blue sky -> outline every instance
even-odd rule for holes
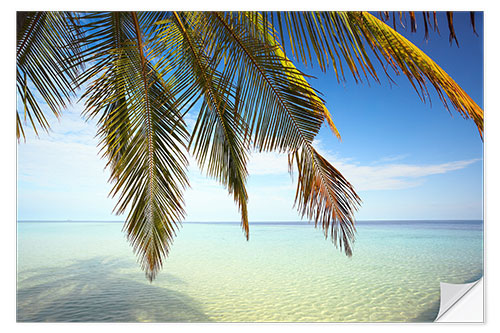
[[[364,202],[356,217],[361,220],[380,219],[482,219],[483,145],[473,122],[452,111],[451,117],[435,94],[431,94],[432,104],[422,102],[404,77],[395,77],[397,85],[391,85],[383,78],[381,84],[355,84],[350,78],[344,83],[337,83],[332,70],[325,75],[315,68],[308,68],[304,71],[318,77],[310,83],[321,92],[342,136],[342,142],[338,141],[325,126],[317,137],[316,146],[352,183]],[[84,106],[76,104],[66,110],[60,122],[55,121],[50,135],[42,134],[39,139],[29,133],[27,142],[18,145],[18,219],[63,220],[123,220],[126,216],[114,216],[112,211],[116,201],[107,195],[111,187],[107,182],[108,172],[104,170],[105,161],[100,159],[97,144],[95,123],[83,121],[79,115]],[[440,36],[431,32],[430,41],[424,41],[421,21],[417,33],[402,32],[413,42],[420,47],[460,84],[479,105],[483,106],[483,32],[481,15],[476,15],[476,26],[479,36],[473,35],[467,14],[457,13],[454,19],[460,47],[449,45],[446,21],[440,16]],[[301,219],[293,207],[296,184],[287,171],[287,156],[271,153],[252,155],[249,165],[249,216],[251,221],[295,221]],[[192,161],[189,172],[191,187],[186,193],[187,221],[240,221],[237,208],[222,186],[204,176]],[[193,124],[195,116],[189,115],[188,123]]]

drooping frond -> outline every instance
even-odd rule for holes
[[[217,44],[230,51],[227,56],[225,66],[230,66],[236,74],[241,88],[241,107],[245,121],[249,126],[250,133],[253,133],[253,144],[260,150],[276,150],[287,152],[300,146],[305,142],[312,142],[324,121],[323,104],[314,91],[303,78],[296,79],[304,75],[288,62],[281,54],[277,45],[273,45],[251,35],[246,32],[249,27],[237,23],[237,19],[232,17],[231,13],[212,13],[210,20],[210,27],[214,29]]]
[[[169,87],[155,69],[147,55],[155,45],[147,45],[143,25],[148,16],[132,13],[99,13],[97,17],[92,17],[92,24],[96,26],[95,35],[102,43],[89,43],[89,54],[94,54],[95,66],[89,69],[95,79],[86,92],[87,104],[87,112],[91,117],[101,113],[100,131],[104,153],[111,161],[111,180],[115,181],[111,194],[120,196],[115,211],[119,214],[129,211],[124,227],[145,272],[148,278],[152,281],[162,265],[163,259],[167,256],[178,222],[184,218],[183,199],[183,190],[187,185],[187,160],[185,156],[188,136],[185,124],[177,107],[177,103],[169,91]]]
[[[88,88],[82,95],[81,100],[85,100],[86,107],[84,113],[87,118],[99,117],[99,128],[98,135],[102,138],[100,143],[103,155],[108,161],[107,166],[111,166],[116,181],[119,177],[119,162],[129,143],[131,132],[126,90],[123,76],[127,74],[123,69],[123,64],[127,59],[126,46],[129,40],[133,38],[132,30],[133,26],[130,13],[116,12],[104,12],[102,13],[85,13],[81,18],[85,23],[82,27],[86,30],[87,34],[81,42],[86,49],[83,55],[86,61],[92,64],[80,77],[81,85],[89,83]]]
[[[182,36],[182,42],[175,44],[178,52],[182,52],[182,62],[188,66],[180,66],[180,70],[174,73],[177,82],[186,82],[186,90],[195,92],[201,92],[203,101],[191,139],[190,146],[202,169],[206,170],[208,175],[214,178],[226,187],[238,205],[241,215],[241,225],[248,241],[249,235],[249,228],[247,208],[248,197],[245,184],[248,173],[246,169],[248,146],[244,141],[244,136],[246,125],[240,115],[238,107],[239,94],[234,88],[231,81],[227,80],[227,76],[218,72],[216,66],[218,61],[210,57],[202,38],[191,26],[190,22],[201,19],[188,14],[173,13],[173,25],[168,25],[159,35],[168,40],[173,35]]]
[[[355,232],[353,208],[359,205],[361,201],[351,185],[341,174],[338,170],[334,167],[312,147],[306,144],[305,146],[289,155],[289,166],[291,169],[294,159],[296,163],[298,171],[298,186],[295,199],[300,213],[305,216],[314,221],[316,227],[320,224],[325,234],[325,239],[329,234],[336,247],[338,242],[339,247],[344,250],[348,256],[352,256],[352,243],[354,240]]]
[[[340,134],[333,121],[333,118],[330,112],[318,95],[316,90],[313,89],[306,80],[304,74],[297,70],[297,69],[291,60],[287,57],[277,39],[277,34],[273,27],[266,19],[266,15],[262,16],[258,13],[251,12],[240,15],[239,19],[245,24],[251,27],[247,30],[255,37],[260,39],[271,46],[273,51],[279,58],[284,68],[290,69],[287,74],[290,81],[297,82],[299,86],[307,91],[306,94],[317,103],[317,105],[321,110],[330,128],[339,140],[341,139]]]
[[[216,36],[223,36],[216,42],[231,51],[225,64],[231,64],[235,69],[244,68],[245,72],[238,77],[245,97],[242,103],[252,107],[243,107],[251,116],[248,121],[252,126],[255,139],[254,144],[261,150],[283,150],[293,155],[299,151],[311,153],[311,158],[304,157],[295,159],[299,173],[299,181],[296,202],[301,213],[314,221],[315,225],[322,227],[326,235],[330,234],[335,245],[339,244],[349,255],[351,250],[350,245],[354,239],[353,214],[360,202],[351,185],[339,186],[330,180],[345,182],[345,178],[312,148],[313,140],[325,118],[329,118],[332,128],[335,128],[331,116],[321,100],[307,82],[304,77],[284,54],[278,43],[272,37],[273,32],[272,27],[265,28],[265,23],[261,17],[253,15],[235,18],[229,14],[213,13],[210,25],[217,31]]]
[[[70,12],[17,12],[16,78],[17,91],[20,102],[17,111],[17,135],[18,141],[24,134],[23,123],[29,122],[38,136],[38,128],[49,131],[50,125],[45,116],[45,104],[58,118],[62,107],[63,109],[74,95],[75,81],[80,69],[79,62],[80,46],[76,41],[79,37],[80,32],[77,23],[78,17]],[[40,103],[39,98],[43,100],[44,104]]]

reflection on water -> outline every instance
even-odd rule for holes
[[[238,224],[185,224],[175,241],[164,268],[152,285],[147,281],[121,231],[121,224],[112,223],[18,223],[18,266],[17,321],[82,322],[192,322],[228,321],[233,322],[277,321],[288,322],[387,321],[392,322],[431,321],[436,317],[439,307],[439,282],[462,283],[477,280],[482,274],[482,222],[447,222],[359,223],[353,258],[348,258],[341,254],[310,225],[251,225],[250,242],[244,241]]]

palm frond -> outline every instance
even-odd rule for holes
[[[108,159],[108,164],[114,171],[115,180],[119,179],[119,161],[126,150],[130,139],[131,129],[129,114],[127,107],[127,96],[122,77],[127,73],[123,69],[123,63],[126,59],[126,49],[127,41],[133,38],[132,31],[132,22],[130,13],[116,12],[105,12],[101,13],[84,13],[81,18],[86,23],[84,27],[88,33],[81,42],[85,49],[84,57],[87,63],[92,63],[80,77],[81,84],[89,84],[88,88],[82,95],[81,100],[85,101],[84,115],[89,119],[99,117],[99,129],[98,134],[101,138],[100,146],[104,157]]]
[[[190,14],[173,13],[174,25],[169,25],[169,30],[160,32],[167,40],[172,33],[178,36],[182,36],[182,43],[178,43],[179,50],[183,55],[182,61],[189,66],[180,66],[181,70],[174,73],[177,81],[187,82],[187,91],[201,92],[204,98],[191,139],[190,146],[201,168],[206,170],[208,175],[214,178],[226,187],[238,205],[241,215],[241,224],[247,240],[249,239],[249,228],[247,208],[248,197],[245,184],[248,173],[246,168],[248,147],[244,142],[245,124],[239,113],[238,107],[239,93],[236,93],[230,80],[227,80],[227,75],[221,74],[216,70],[217,64],[217,56],[211,58],[207,54],[206,47],[197,31],[191,28],[190,22],[201,19]],[[191,78],[191,84],[187,79]]]
[[[250,19],[249,24],[252,28],[248,30],[252,32],[255,37],[263,40],[263,42],[267,43],[271,46],[273,51],[280,60],[284,68],[291,69],[288,73],[290,81],[297,82],[299,86],[307,90],[307,95],[317,103],[324,115],[326,120],[332,131],[340,141],[341,137],[339,132],[333,121],[333,117],[321,98],[318,96],[318,92],[311,87],[307,81],[304,74],[299,71],[286,55],[281,44],[280,46],[277,37],[277,33],[271,23],[266,20],[267,15],[262,16],[258,13],[251,13],[244,13],[240,18],[244,22]]]
[[[434,87],[445,108],[448,109],[447,97],[458,112],[463,116],[474,120],[482,139],[483,125],[483,111],[445,72],[420,50],[393,29],[367,12],[287,12],[275,14],[280,28],[281,41],[287,38],[281,27],[285,25],[293,55],[307,65],[317,62],[322,70],[326,71],[331,63],[338,79],[344,77],[344,67],[346,63],[355,81],[359,81],[370,78],[380,81],[372,62],[376,60],[380,63],[387,77],[392,80],[388,68],[392,68],[396,74],[404,74],[412,84],[415,90],[424,101],[429,98],[426,83],[430,82]],[[450,43],[453,39],[459,45],[454,29],[452,12],[447,12],[447,19],[450,35]],[[425,28],[428,34],[431,19],[429,12],[423,12]],[[416,21],[415,12],[409,12],[411,30],[416,31]],[[389,12],[381,12],[382,20],[389,20]],[[400,23],[404,27],[405,13],[400,12]],[[434,30],[438,29],[436,16],[434,11]],[[369,55],[366,49],[367,44],[374,54]],[[471,21],[475,30],[474,16],[472,12]],[[393,24],[397,20],[393,15]],[[314,62],[313,55],[317,56]],[[274,13],[269,14],[274,18]]]
[[[373,52],[374,57],[381,65],[388,78],[392,80],[388,68],[392,68],[396,74],[403,73],[411,83],[415,90],[424,101],[428,99],[427,82],[432,84],[444,106],[448,109],[447,97],[458,112],[466,118],[472,118],[478,128],[481,139],[483,135],[483,111],[448,74],[420,50],[401,35],[380,20],[367,12],[304,12],[300,13],[285,13],[277,14],[277,18],[280,28],[284,20],[293,54],[307,65],[313,62],[312,53],[316,54],[316,61],[324,71],[328,68],[330,60],[339,79],[339,71],[344,79],[343,63],[346,63],[356,81],[371,77],[379,81],[375,68],[365,46],[369,46]],[[453,22],[453,12],[446,12],[449,31],[450,43],[454,40],[458,44]],[[429,12],[422,12],[425,30],[428,35],[431,20]],[[409,12],[411,31],[417,31],[415,12]],[[436,13],[433,11],[433,22],[434,30],[439,32]],[[405,13],[399,11],[399,23],[404,27]],[[380,12],[381,20],[388,20],[390,16],[388,12]],[[475,14],[471,12],[471,23],[475,32]],[[393,23],[395,28],[397,20],[393,12]],[[281,28],[281,40],[285,38]]]
[[[338,245],[348,256],[352,256],[352,245],[355,235],[354,210],[361,202],[353,187],[342,175],[338,170],[334,167],[310,145],[305,146],[289,155],[289,165],[290,169],[295,159],[298,171],[298,185],[295,202],[302,215],[314,221],[315,226],[321,225],[326,239],[329,234],[336,247]]]
[[[379,80],[371,61],[357,35],[352,32],[348,20],[349,12],[277,12],[275,13],[265,13],[272,17],[276,16],[276,20],[279,26],[279,35],[284,52],[287,54],[287,48],[291,49],[292,57],[308,66],[318,65],[322,71],[327,71],[331,65],[338,81],[345,80],[346,65],[356,82],[360,81],[364,78],[370,77]],[[260,16],[262,13],[251,13],[248,15]]]
[[[17,135],[18,140],[24,135],[23,124],[29,121],[37,136],[39,127],[47,132],[50,127],[45,115],[45,108],[48,107],[57,118],[60,114],[61,109],[65,107],[74,95],[76,78],[81,68],[79,64],[79,56],[81,49],[77,41],[80,35],[77,22],[79,17],[70,12],[17,12],[17,19],[16,72],[16,82],[18,95],[21,99],[22,107],[18,108]],[[40,96],[45,103],[46,107],[37,100]]]
[[[405,74],[421,97],[424,101],[428,94],[426,86],[426,79],[432,84],[446,108],[448,109],[448,104],[445,96],[450,100],[454,108],[466,119],[472,118],[478,129],[481,139],[483,136],[483,110],[469,96],[448,74],[423,52],[402,36],[387,25],[365,11],[361,13],[352,13],[350,17],[353,23],[357,28],[375,53],[384,58],[389,65],[398,73],[400,71]]]
[[[353,214],[359,203],[359,199],[351,185],[346,182],[342,175],[314,150],[312,142],[326,116],[331,125],[335,129],[331,116],[322,101],[308,83],[304,77],[284,54],[279,44],[272,38],[273,30],[271,26],[265,27],[266,23],[263,18],[253,14],[236,18],[229,14],[213,13],[209,25],[215,29],[217,36],[225,36],[217,41],[218,45],[222,45],[231,51],[225,64],[231,66],[233,73],[243,67],[246,73],[237,75],[243,91],[244,101],[258,99],[255,108],[247,107],[246,112],[253,114],[247,118],[251,122],[256,121],[255,130],[255,143],[261,150],[278,149],[289,152],[293,156],[297,155],[295,159],[299,172],[299,181],[296,202],[301,214],[313,220],[316,226],[321,225],[326,235],[330,234],[335,245],[339,244],[349,256],[351,252],[350,245],[354,239]],[[253,34],[244,33],[253,30]],[[296,154],[301,151],[301,158]]]
[[[104,154],[111,162],[111,173],[110,180],[114,182],[111,195],[120,197],[114,211],[119,214],[129,211],[124,228],[150,281],[154,279],[168,253],[178,222],[184,218],[183,189],[188,185],[186,173],[187,163],[186,157],[188,134],[175,100],[169,91],[169,87],[155,69],[147,55],[154,45],[148,45],[144,33],[148,18],[146,14],[126,13],[100,13],[87,17],[89,26],[94,27],[93,34],[89,34],[88,55],[93,58],[94,64],[83,77],[86,80],[94,79],[85,94],[87,105],[86,113],[91,117],[96,116],[102,112],[100,122],[100,133]],[[93,38],[97,39],[101,43],[92,43]]]
[[[270,44],[247,33],[253,27],[247,27],[237,22],[237,18],[228,13],[212,13],[209,19],[209,25],[214,31],[213,35],[218,45],[231,51],[227,56],[225,66],[231,68],[228,72],[232,73],[239,83],[241,88],[241,104],[242,114],[249,127],[249,133],[253,133],[253,144],[260,150],[278,150],[286,152],[297,148],[305,141],[311,142],[324,121],[323,104],[316,94],[303,78],[297,79],[305,74],[299,71],[277,52],[279,46]]]

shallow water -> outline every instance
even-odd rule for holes
[[[481,221],[392,221],[387,222],[358,222],[353,256],[349,258],[335,249],[330,240],[325,240],[321,231],[308,224],[250,224],[250,242],[245,241],[239,224],[185,223],[179,231],[163,269],[151,285],[145,277],[121,229],[122,223],[90,222],[80,223],[18,222],[17,321],[41,321],[128,322],[143,321],[166,322],[202,322],[221,321],[240,322],[273,321],[293,322],[382,321],[433,321],[439,311],[439,282],[462,283],[477,280],[483,273],[483,225]]]

